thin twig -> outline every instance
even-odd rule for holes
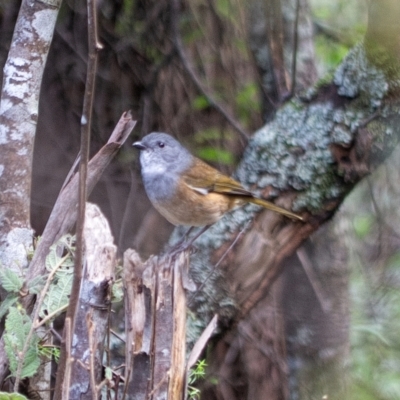
[[[53,318],[58,314],[62,313],[64,311],[68,308],[68,304],[65,304],[65,305],[59,308],[48,315],[39,322],[38,321],[35,325],[35,329],[36,329],[47,323],[47,322]]]
[[[45,296],[47,292],[52,280],[53,280],[55,274],[58,270],[63,264],[70,255],[71,254],[68,254],[61,258],[59,262],[55,267],[50,273],[46,281],[46,283],[42,290],[40,294],[40,296],[36,304],[35,315],[34,313],[33,319],[33,323],[35,329],[41,325],[35,325],[35,321],[38,319],[41,307],[44,301]]]
[[[97,54],[99,50],[97,36],[97,22],[96,15],[95,0],[88,0],[87,4],[88,12],[88,35],[89,47],[85,93],[81,123],[81,158],[79,168],[79,192],[78,213],[76,235],[76,246],[75,261],[74,278],[70,301],[70,312],[66,315],[73,317],[78,303],[79,290],[82,277],[83,249],[83,232],[85,217],[85,213],[87,194],[87,188],[86,184],[87,176],[87,167],[89,159],[90,137],[94,96],[95,82],[97,67]],[[71,319],[71,330],[73,333],[74,327],[74,318]]]
[[[198,359],[206,345],[210,337],[211,337],[218,325],[218,314],[215,314],[214,316],[207,326],[203,331],[193,347],[192,351],[190,352],[186,367],[186,373],[189,373],[190,368],[191,369]]]
[[[25,340],[24,347],[20,353],[15,377],[14,388],[14,392],[18,392],[19,384],[23,366],[26,354],[28,349],[31,344],[31,339],[34,332],[38,326],[36,326],[35,322],[38,318],[45,296],[57,270],[61,267],[64,262],[69,256],[68,254],[62,258],[61,258],[57,266],[51,271],[41,292],[37,303],[35,313],[33,317],[31,326],[27,336]]]
[[[149,400],[159,389],[164,382],[167,381],[167,380],[169,376],[169,372],[168,372],[164,374],[163,377],[157,384],[149,394],[148,396]]]
[[[70,320],[70,336],[63,344],[55,392],[55,398],[59,396],[61,386],[63,397],[67,394],[63,391],[68,391],[65,385],[65,381],[69,382],[71,369],[66,370],[66,364],[69,362],[65,357],[66,348],[70,348],[72,344],[70,343],[75,327],[75,317],[77,312],[79,301],[79,295],[82,277],[84,244],[83,241],[83,235],[87,194],[87,182],[90,140],[91,127],[97,66],[98,52],[102,47],[98,40],[97,35],[96,0],[87,0],[88,22],[88,52],[87,71],[85,87],[85,91],[81,121],[81,146],[80,151],[81,157],[79,167],[79,177],[78,212],[76,228],[76,245],[74,275],[71,292],[69,305],[66,315],[66,320]]]
[[[88,337],[89,353],[90,351],[89,360],[89,367],[90,383],[92,395],[93,400],[98,400],[98,392],[96,383],[95,372],[95,351],[94,347],[93,338],[94,332],[93,334],[94,326],[92,316],[92,308],[86,316],[86,320]]]
[[[289,230],[286,237],[283,245],[279,245],[276,249],[272,249],[268,263],[269,267],[260,279],[257,286],[254,290],[247,293],[239,302],[240,308],[236,321],[240,320],[245,315],[265,296],[265,294],[281,272],[283,259],[296,250],[304,240],[305,238],[310,236],[310,234],[316,230],[316,225],[311,223],[307,224],[303,224],[299,225],[295,228]]]
[[[60,342],[64,339],[61,336],[52,325],[53,324],[50,324],[49,329],[50,333]]]
[[[316,275],[313,269],[311,261],[303,247],[301,247],[295,252],[302,266],[318,300],[322,310],[326,314],[331,311],[331,305],[328,297],[326,292],[322,286],[319,279]]]
[[[87,188],[86,184],[87,178],[87,167],[89,159],[90,137],[94,96],[96,72],[97,70],[97,59],[99,47],[97,37],[97,28],[95,0],[88,0],[87,4],[88,14],[88,44],[89,50],[88,55],[87,72],[84,101],[81,122],[81,150],[80,148],[81,157],[79,167],[79,189],[78,212],[76,235],[76,245],[75,260],[74,277],[70,300],[70,306],[67,312],[67,316],[71,317],[71,330],[74,331],[74,318],[78,304],[79,290],[82,278],[83,248],[83,232],[85,217],[85,213],[87,194]]]
[[[110,367],[111,363],[110,350],[111,352],[111,333],[110,335],[111,329],[111,301],[109,304],[108,316],[107,325],[107,335],[106,360],[106,367]],[[110,386],[108,384],[107,393],[107,398],[111,398]],[[98,388],[98,392],[102,389]]]
[[[69,393],[71,373],[71,365],[73,361],[71,354],[72,339],[71,324],[71,319],[66,317],[64,326],[65,338],[65,354],[66,352],[65,359],[65,374],[64,378],[62,382],[62,389],[61,394],[62,392],[61,400],[69,400]]]
[[[110,329],[110,333],[118,339],[123,343],[126,343],[125,339],[120,335],[116,332],[114,330]]]
[[[178,26],[179,20],[179,0],[172,0],[171,5],[171,28],[174,46],[185,70],[193,82],[199,92],[201,92],[206,98],[211,107],[217,110],[236,131],[247,141],[249,136],[235,119],[229,115],[229,113],[209,94],[196,74],[185,52],[180,35]]]
[[[198,292],[200,292],[208,280],[215,271],[217,267],[218,267],[235,245],[244,232],[246,231],[250,223],[250,221],[248,221],[244,227],[243,227],[234,240],[230,245],[228,248],[213,267],[202,283],[196,291],[190,298],[188,301],[188,307],[189,307]]]

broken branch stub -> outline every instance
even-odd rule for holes
[[[149,398],[156,399],[182,399],[185,383],[186,329],[186,296],[184,283],[188,265],[188,253],[182,252],[174,259],[167,257],[160,258],[152,257],[143,264],[134,250],[126,250],[124,257],[124,275],[126,315],[126,369],[125,373],[127,398],[142,400]]]
[[[96,205],[87,202],[84,231],[85,255],[85,266],[83,280],[81,286],[78,311],[75,317],[75,330],[72,332],[74,339],[69,357],[72,359],[71,376],[69,380],[69,394],[70,398],[90,399],[99,398],[99,387],[103,374],[103,364],[104,340],[106,335],[111,302],[111,284],[114,277],[116,262],[116,248],[108,222]]]

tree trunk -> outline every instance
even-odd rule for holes
[[[30,193],[32,170],[33,147],[37,124],[40,88],[44,69],[51,42],[61,0],[54,0],[43,3],[25,0],[21,6],[6,64],[4,68],[0,115],[0,191],[1,195],[0,208],[0,264],[2,268],[10,268],[17,272],[21,273],[21,268],[27,267],[28,257],[28,252],[32,247],[33,232],[30,223]]]
[[[274,120],[259,130],[251,140],[236,174],[239,180],[265,196],[278,197],[280,204],[302,214],[306,220],[305,224],[290,222],[264,211],[259,214],[251,207],[236,210],[215,225],[195,243],[199,249],[192,257],[191,271],[194,279],[202,288],[191,307],[197,317],[189,329],[191,337],[216,311],[228,325],[233,321],[239,322],[263,299],[282,270],[282,263],[307,238],[329,219],[355,184],[375,168],[392,151],[398,140],[396,133],[399,122],[399,96],[398,85],[400,74],[399,62],[400,28],[395,22],[400,16],[400,3],[393,1],[379,2],[379,7],[372,3],[369,12],[369,24],[364,43],[355,47],[338,67],[331,82],[319,85],[301,97],[291,100],[278,111]],[[328,320],[342,320],[337,329],[342,333],[337,338],[337,358],[342,361],[346,355],[347,316],[345,297],[342,303],[335,296],[331,300],[340,310],[328,316]],[[320,343],[315,343],[317,349],[332,339],[319,323],[309,322],[320,336]],[[344,293],[346,286],[346,271],[342,270],[336,277],[339,292]],[[330,299],[330,290],[323,289],[321,299]],[[321,288],[326,287],[322,279]],[[324,268],[322,263],[317,269]],[[218,268],[212,267],[218,262]]]

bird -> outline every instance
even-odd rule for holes
[[[132,144],[136,149],[140,150],[140,161],[143,184],[148,197],[155,209],[173,225],[182,225],[190,227],[205,227],[191,241],[191,243],[210,226],[216,222],[226,213],[235,207],[248,203],[252,203],[283,215],[294,220],[304,221],[302,217],[261,198],[244,188],[239,182],[216,169],[193,155],[177,140],[167,133],[159,132],[152,132]]]

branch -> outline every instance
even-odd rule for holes
[[[292,254],[300,244],[330,218],[356,183],[376,168],[390,153],[398,141],[397,133],[400,120],[398,109],[400,102],[400,59],[398,50],[400,41],[384,41],[386,37],[400,38],[400,26],[397,22],[400,17],[400,2],[386,0],[378,6],[374,3],[371,8],[369,21],[375,28],[370,27],[364,45],[356,46],[337,69],[331,82],[311,89],[302,98],[294,98],[277,112],[275,119],[261,129],[252,137],[236,175],[241,182],[265,197],[274,197],[279,204],[302,214],[307,223],[302,224],[294,223],[267,212],[258,213],[258,208],[236,209],[212,226],[210,230],[196,241],[197,252],[191,256],[191,274],[198,286],[207,282],[190,305],[197,317],[188,336],[195,337],[214,314],[223,315],[227,322],[236,321],[251,310],[267,292],[281,271],[282,261]],[[215,263],[232,243],[248,221],[252,221],[249,228],[212,276],[207,279]],[[376,13],[390,15],[389,25],[382,24],[383,16],[377,18]],[[391,36],[387,27],[391,26]],[[387,65],[381,60],[389,60]]]
[[[77,220],[77,214],[76,205],[78,201],[78,178],[79,174],[75,174],[64,186],[57,199],[31,263],[26,277],[26,281],[30,281],[33,277],[44,274],[44,262],[49,250],[50,246],[66,233],[70,232]],[[91,192],[109,163],[121,147],[125,142],[136,123],[129,112],[123,114],[114,129],[108,141],[91,160],[88,165],[87,192]]]
[[[96,5],[95,0],[87,0],[88,22],[88,54],[87,71],[82,115],[81,120],[81,138],[79,176],[78,209],[78,214],[76,228],[76,248],[74,266],[74,275],[70,297],[69,305],[67,310],[66,317],[71,319],[71,331],[74,335],[75,327],[75,318],[77,314],[82,276],[84,247],[83,246],[83,232],[85,221],[85,211],[87,196],[87,177],[89,157],[91,127],[97,67],[98,51],[103,47],[98,43],[97,30],[97,22]],[[62,381],[64,378],[65,344],[62,344],[61,351],[60,366],[57,381]]]
[[[114,277],[116,262],[116,249],[109,225],[107,220],[96,205],[87,203],[86,218],[84,230],[85,260],[85,271],[82,282],[74,331],[72,331],[73,342],[71,348],[72,364],[70,381],[68,386],[71,399],[87,399],[98,398],[99,387],[103,373],[103,356],[105,339],[111,303],[111,284]],[[89,388],[84,394],[81,387]]]
[[[124,394],[130,398],[133,394],[138,398],[157,398],[180,399],[184,391],[185,371],[186,307],[186,296],[184,286],[184,278],[187,273],[188,263],[188,252],[182,252],[174,259],[167,257],[160,258],[152,257],[143,264],[134,250],[127,250],[124,255],[124,277],[126,336],[126,351],[125,390]]]

